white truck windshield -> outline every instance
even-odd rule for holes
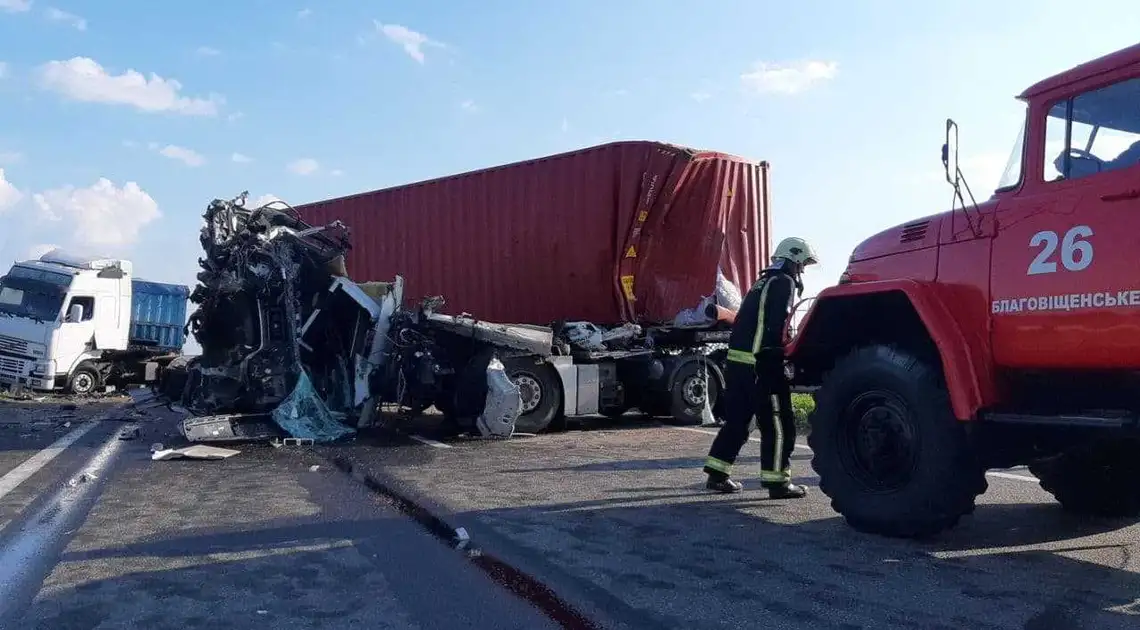
[[[29,318],[41,321],[54,321],[58,316],[71,281],[70,276],[15,266],[6,277],[0,278],[0,314]]]

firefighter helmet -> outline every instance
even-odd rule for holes
[[[776,247],[772,256],[773,262],[779,259],[786,259],[792,262],[805,266],[819,263],[818,259],[811,247],[804,239],[796,237],[789,237],[782,240]]]

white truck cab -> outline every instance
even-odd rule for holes
[[[76,393],[90,393],[103,382],[105,373],[98,363],[105,360],[107,351],[124,351],[128,349],[132,316],[132,263],[126,260],[81,258],[55,250],[37,260],[18,262],[0,279],[0,383],[24,385],[33,389],[50,390],[65,386]]]

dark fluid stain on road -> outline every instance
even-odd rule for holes
[[[600,626],[585,616],[540,581],[468,543],[464,548],[467,559],[496,583],[535,606],[554,622],[567,630],[600,630]],[[391,501],[394,507],[418,523],[439,540],[454,548],[459,548],[456,532],[447,524],[421,505],[356,466],[346,456],[334,455],[331,459],[337,467],[362,483],[372,491]]]

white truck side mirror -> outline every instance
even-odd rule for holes
[[[83,306],[80,304],[72,304],[69,309],[67,321],[73,323],[81,322],[84,314]]]

